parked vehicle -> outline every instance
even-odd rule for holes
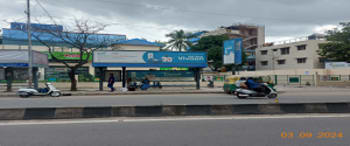
[[[226,77],[223,88],[225,93],[229,94],[233,94],[237,88],[236,84],[235,84],[238,79],[239,81],[240,77],[236,76],[229,76],[231,77]]]
[[[248,97],[267,97],[271,99],[277,98],[278,95],[275,89],[274,89],[272,84],[263,83],[262,85],[264,86],[265,90],[265,92],[259,92],[255,90],[247,88],[248,89],[240,88],[240,87],[235,90],[235,95],[240,99],[244,99]]]
[[[61,91],[57,89],[50,83],[46,83],[46,88],[33,89],[31,88],[22,88],[17,91],[17,95],[19,95],[21,97],[40,96],[48,96],[48,95],[52,97],[58,97],[62,95]]]

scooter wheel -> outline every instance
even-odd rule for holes
[[[274,93],[270,94],[267,96],[267,97],[271,99],[273,99],[277,98],[278,95]]]
[[[53,97],[57,97],[61,96],[61,93],[59,92],[53,91],[55,92],[50,93],[50,96]]]
[[[246,99],[248,97],[246,96],[242,96],[238,93],[236,93],[237,98],[240,99]]]
[[[20,92],[19,95],[20,97],[25,98],[26,98],[30,96],[30,94],[26,92]]]

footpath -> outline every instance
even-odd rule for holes
[[[123,92],[120,87],[115,90],[117,91],[111,92],[107,90],[102,91],[98,91],[95,89],[83,89],[78,91],[74,91],[64,90],[61,92],[66,96],[95,96],[120,95],[151,95],[156,94],[160,95],[165,94],[224,94],[224,93],[223,89],[219,87],[215,88],[201,88],[200,90],[196,90],[194,87],[182,88],[174,88],[169,87],[165,88],[161,88],[163,89],[155,88],[150,88],[149,90],[143,91],[139,90],[135,91],[129,91]],[[18,97],[15,92],[8,92],[0,91],[0,98],[3,97]]]

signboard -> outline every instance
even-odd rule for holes
[[[350,68],[350,63],[344,62],[326,62],[325,64],[325,68],[328,69],[339,69]]]
[[[93,54],[93,67],[123,67],[121,66],[129,67],[195,67],[202,68],[207,67],[207,56],[205,52],[171,52],[149,51],[95,51]]]
[[[28,62],[28,51],[0,51],[0,63],[24,63]]]
[[[235,64],[242,64],[242,48],[243,44],[242,43],[242,39],[240,38],[236,39],[235,39],[224,41],[223,59],[223,63],[224,65]]]
[[[66,39],[66,41],[80,41],[82,44],[84,40],[84,34],[71,33],[63,32],[60,34],[64,37],[63,38],[57,37],[59,35],[54,35],[46,32],[34,31],[32,33],[32,38],[33,44],[38,45],[44,45],[39,42],[37,38],[42,41],[54,46],[66,46],[70,47],[72,46],[68,43],[67,43],[62,39]],[[101,47],[101,45],[110,45],[116,41],[121,40],[126,40],[126,36],[124,35],[102,34],[90,34],[92,35],[88,35],[88,37],[86,40],[87,47],[97,47],[95,46]],[[3,44],[28,45],[27,44],[28,36],[26,31],[19,30],[15,29],[2,29],[3,37]]]
[[[63,26],[61,25],[57,25],[43,24],[31,23],[31,26],[32,30],[37,31],[44,30],[48,31],[47,30],[56,32],[57,31],[62,32],[63,30]],[[11,22],[10,27],[12,29],[16,30],[27,31],[27,24],[25,23]]]
[[[29,59],[28,52],[27,50],[0,50],[0,67],[27,67]],[[33,51],[33,66],[36,67],[44,67],[48,66],[48,59],[47,55],[36,51]]]
[[[61,60],[72,60],[72,61],[76,60],[80,60],[80,53],[78,52],[52,52],[53,56],[54,56],[58,59]],[[44,53],[48,54],[48,59],[51,60],[52,58],[52,56],[47,52]],[[83,53],[83,59],[84,61],[87,57],[87,54],[85,53]],[[90,62],[92,60],[92,56],[90,56],[89,59]]]

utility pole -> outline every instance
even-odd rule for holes
[[[33,58],[32,49],[31,32],[31,26],[30,9],[30,0],[27,0],[27,13],[26,11],[27,17],[27,26],[28,42],[28,58],[29,56],[28,63],[28,78],[29,76],[28,85],[30,89],[32,87],[33,75],[33,71],[32,73],[33,67]]]

